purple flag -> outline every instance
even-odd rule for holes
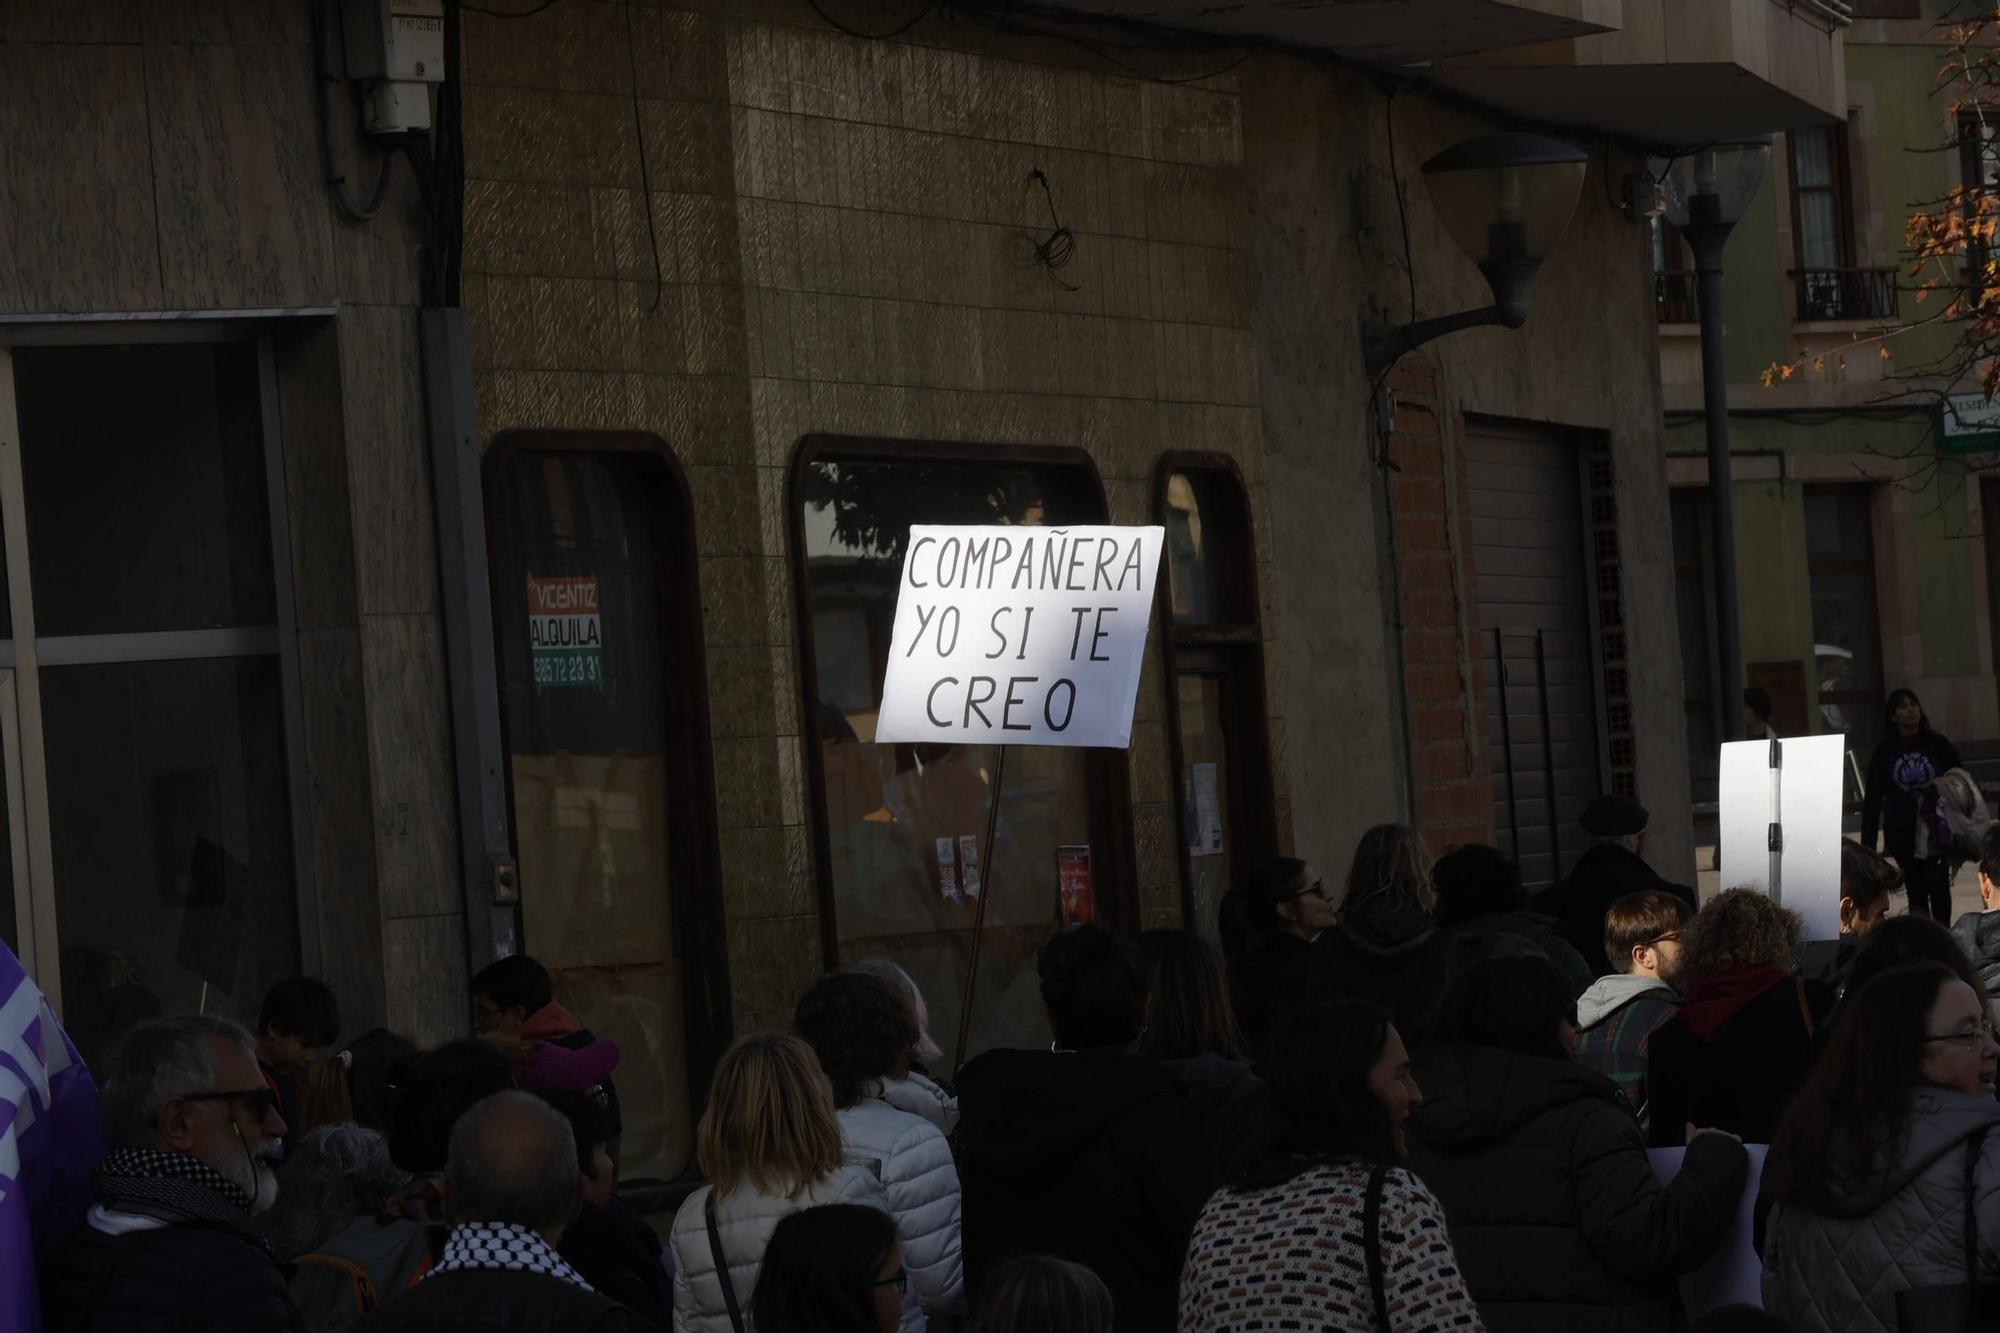
[[[88,1071],[40,991],[4,942],[0,942],[0,1328],[39,1333],[42,1323],[37,1277],[37,1254],[45,1254],[82,1221],[89,1202],[90,1174],[106,1150],[94,1085]]]

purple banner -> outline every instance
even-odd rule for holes
[[[94,1085],[88,1071],[40,991],[5,944],[0,941],[0,1328],[39,1333],[42,1327],[36,1255],[47,1255],[82,1221],[89,1202],[89,1176],[105,1150]]]

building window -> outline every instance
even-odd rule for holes
[[[1852,0],[1854,18],[1921,18],[1921,0]]]
[[[7,531],[0,651],[0,864],[5,870],[8,939],[62,1004],[66,1024],[88,1059],[98,1057],[125,1026],[160,1013],[205,1012],[253,1016],[268,984],[318,962],[300,900],[309,894],[296,767],[297,672],[290,639],[290,573],[282,512],[273,518],[270,464],[278,449],[269,347],[252,333],[213,343],[0,347],[0,434],[21,442],[0,455],[0,523]]]
[[[905,546],[912,523],[1055,526],[1106,521],[1102,489],[1086,457],[1075,450],[982,450],[954,454],[948,446],[810,438],[800,450],[791,480],[805,710],[813,786],[822,918],[829,965],[845,967],[868,958],[891,958],[914,978],[928,1001],[933,1036],[953,1069],[967,1053],[956,1048],[978,896],[989,893],[969,1049],[1046,1044],[1048,1038],[1034,968],[1036,951],[1058,926],[1058,870],[1089,887],[1095,919],[1132,924],[1132,854],[1123,752],[1056,747],[1016,747],[1008,757],[990,859],[982,846],[998,753],[994,747],[873,743]]]
[[[1265,715],[1262,646],[1251,515],[1241,479],[1227,461],[1169,456],[1162,462],[1158,514],[1165,529],[1170,616],[1168,664],[1172,755],[1181,821],[1185,918],[1192,929],[1214,938],[1220,899],[1250,870],[1277,853],[1279,841]]]
[[[668,1181],[690,1169],[698,1102],[730,1027],[698,577],[690,505],[682,478],[663,442],[644,435],[511,432],[494,441],[485,460],[491,578],[514,844],[520,889],[520,949],[543,961],[555,978],[558,1001],[575,1010],[595,1033],[620,1042],[621,1179]]]
[[[1852,177],[1847,126],[1835,125],[1788,132],[1791,173],[1797,315],[1801,321],[1884,319],[1896,314],[1896,274],[1892,268],[1857,268]]]
[[[1816,665],[1817,727],[1819,732],[1846,734],[1849,750],[1869,751],[1884,730],[1884,687],[1872,532],[1870,487],[1863,485],[1807,486],[1804,497],[1810,596]]]

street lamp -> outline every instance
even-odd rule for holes
[[[1651,162],[1652,175],[1665,187],[1668,219],[1678,230],[1694,255],[1697,275],[1709,489],[1714,536],[1715,590],[1723,737],[1730,740],[1740,733],[1743,674],[1733,520],[1733,503],[1722,305],[1722,256],[1729,235],[1759,190],[1772,141],[1761,136],[1721,141]]]
[[[1495,299],[1492,306],[1390,328],[1363,329],[1367,373],[1374,380],[1405,353],[1444,334],[1489,324],[1519,329],[1527,320],[1531,286],[1537,270],[1566,229],[1580,195],[1588,160],[1586,153],[1562,141],[1525,133],[1495,133],[1465,141],[1433,157],[1421,168],[1434,204],[1448,232],[1484,275]]]

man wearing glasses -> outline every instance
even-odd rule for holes
[[[111,1148],[93,1175],[88,1223],[64,1252],[47,1290],[47,1326],[51,1333],[108,1333],[171,1328],[196,1333],[290,1333],[305,1327],[253,1216],[274,1204],[278,1190],[273,1170],[286,1128],[259,1068],[253,1036],[238,1023],[193,1015],[144,1024],[130,1032],[111,1059],[99,1098]]]

